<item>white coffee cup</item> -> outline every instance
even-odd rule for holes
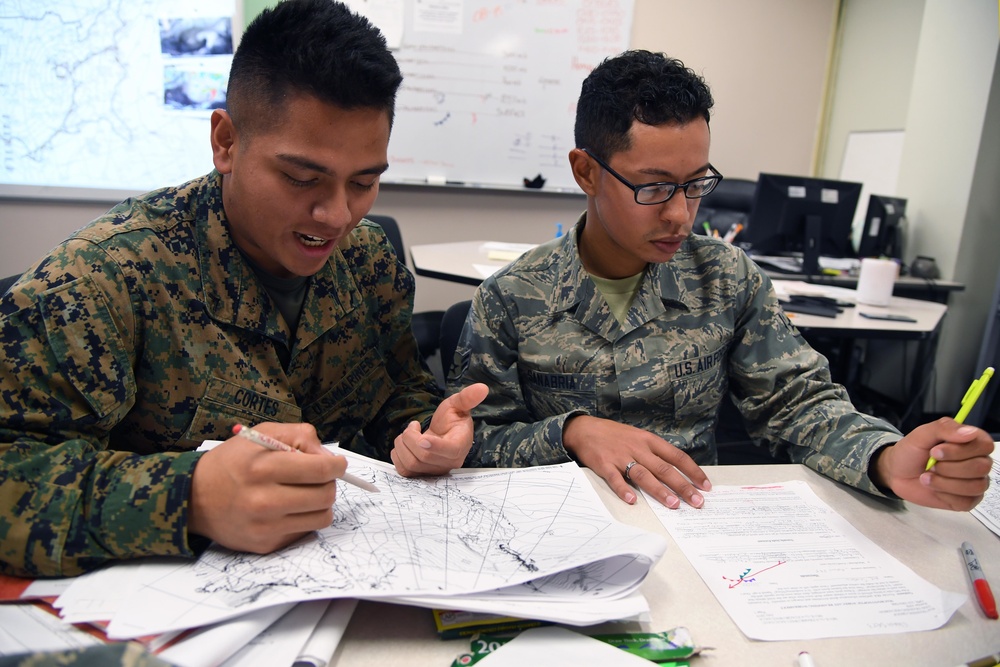
[[[860,271],[857,288],[857,302],[864,305],[881,306],[888,306],[893,292],[894,283],[898,274],[899,266],[895,261],[871,258],[863,258],[861,262]]]

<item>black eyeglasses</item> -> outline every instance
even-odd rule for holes
[[[654,205],[669,201],[678,189],[683,190],[686,198],[691,199],[696,199],[704,197],[714,190],[723,177],[711,164],[707,165],[713,175],[702,177],[683,183],[661,182],[634,184],[627,180],[589,150],[584,147],[583,151],[597,162],[601,167],[634,192],[634,197],[637,204],[644,205]]]

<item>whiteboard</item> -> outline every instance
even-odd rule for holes
[[[582,81],[601,60],[628,48],[633,12],[633,0],[488,1],[458,0],[451,2],[404,1],[402,36],[394,52],[404,76],[389,148],[389,168],[384,181],[524,188],[524,179],[545,178],[544,190],[579,192],[568,165],[567,153],[574,147],[573,134],[575,108]]]
[[[847,140],[839,178],[845,181],[862,182],[862,189],[852,225],[852,240],[855,250],[859,247],[870,195],[896,196],[896,191],[905,135],[903,130],[888,130],[886,131],[856,131],[849,133]]]
[[[161,38],[165,21],[231,17],[234,33],[242,26],[243,4],[229,0],[133,0],[124,4],[95,0],[34,0],[12,3],[0,24],[0,53],[5,54],[0,74],[0,133],[3,137],[0,167],[0,197],[107,200],[182,182],[212,170],[209,130],[210,107],[169,107],[164,98],[170,75],[180,69],[203,90],[224,85],[230,56],[177,57],[164,51]],[[547,192],[579,192],[568,166],[567,154],[572,147],[575,106],[582,80],[601,60],[628,48],[634,0],[352,0],[352,5],[400,6],[386,31],[404,76],[389,147],[390,168],[383,182],[525,190],[522,179],[543,176]]]

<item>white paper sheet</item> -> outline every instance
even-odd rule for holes
[[[265,630],[254,637],[220,666],[223,667],[258,667],[264,665],[278,667],[292,666],[330,604],[330,600],[315,600],[295,604],[293,608]]]
[[[350,598],[330,600],[326,611],[314,629],[306,643],[295,660],[294,667],[326,667],[337,648],[345,632],[357,605],[357,600]]]
[[[20,597],[23,600],[38,598],[53,598],[57,597],[65,592],[73,582],[75,578],[60,578],[56,579],[38,579],[31,582],[27,587]]]
[[[33,604],[2,604],[0,608],[0,656],[6,656],[32,652],[61,651],[102,644],[101,640],[62,621],[58,617],[39,608]]]
[[[54,601],[53,606],[58,609],[64,621],[74,623],[108,621],[125,601],[138,587],[143,580],[153,581],[169,572],[176,564],[174,560],[144,559],[122,563],[90,572],[75,578],[67,589]]]
[[[178,667],[216,667],[241,650],[283,617],[291,612],[296,603],[287,603],[254,611],[226,622],[204,627],[158,653],[162,659]],[[293,646],[291,655],[285,664],[290,664],[291,660],[304,643],[309,631],[298,646]],[[256,664],[281,664],[276,662],[262,662]],[[317,621],[322,609],[316,615]]]
[[[459,472],[445,477],[405,479],[385,464],[351,454],[351,473],[378,484],[383,493],[371,494],[349,485],[339,485],[334,525],[271,555],[244,554],[212,546],[197,562],[178,562],[174,570],[153,582],[145,580],[116,613],[107,629],[110,638],[129,638],[214,623],[264,607],[285,602],[346,597],[444,596],[483,593],[532,581],[582,566],[590,567],[594,575],[554,578],[550,585],[592,601],[625,595],[638,584],[667,547],[664,538],[613,520],[586,477],[575,464],[482,472]],[[634,580],[608,578],[609,562],[621,570],[626,562],[633,566]]]
[[[995,443],[995,448],[992,454],[993,461],[990,476],[990,484],[982,501],[970,512],[974,516],[995,534],[1000,536],[1000,443]]]
[[[714,487],[701,510],[684,505],[672,511],[647,497],[650,506],[732,619],[748,637],[760,640],[794,640],[897,633],[932,629],[942,626],[965,601],[966,595],[943,591],[923,579],[878,547],[819,499],[806,482],[790,482],[765,486]]]

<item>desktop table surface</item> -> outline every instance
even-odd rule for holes
[[[410,254],[415,271],[418,275],[477,286],[490,274],[482,271],[479,267],[488,271],[501,268],[508,262],[489,259],[485,241],[475,240],[414,245],[410,247]],[[966,288],[963,283],[945,280],[920,278],[911,276],[901,276],[896,282],[895,292],[906,296],[946,302],[949,292],[962,291]],[[777,272],[762,266],[762,270],[773,279],[805,280],[809,282],[837,287],[856,288],[857,276],[829,276],[825,275],[813,276]]]
[[[976,603],[959,546],[966,540],[974,545],[985,572],[996,587],[1000,581],[1000,539],[969,513],[936,510],[880,499],[832,481],[799,464],[747,466],[708,466],[704,468],[715,485],[756,484],[806,480],[819,497],[880,547],[922,577],[944,590],[966,594],[969,598],[941,628],[931,631],[856,637],[768,642],[748,639],[732,621],[641,496],[634,507],[624,504],[591,470],[585,472],[616,519],[665,536],[669,543],[665,554],[641,586],[652,610],[650,623],[606,624],[577,630],[587,633],[631,631],[662,631],[679,626],[687,627],[698,645],[714,647],[692,665],[794,667],[799,651],[809,651],[818,666],[855,665],[948,667],[1000,651],[1000,621],[987,619]],[[331,664],[336,667],[411,665],[447,667],[452,660],[469,649],[469,639],[438,640],[431,614],[427,609],[361,600]]]
[[[794,324],[802,330],[822,330],[826,333],[872,338],[888,338],[919,339],[934,334],[947,310],[947,305],[930,301],[893,296],[888,307],[858,306],[846,309],[836,317],[832,318],[795,313],[790,316]],[[505,266],[507,261],[490,260],[483,241],[462,241],[458,242],[418,245],[410,246],[410,253],[415,272],[420,275],[478,286],[490,273]],[[908,315],[918,320],[914,323],[867,319],[861,316],[861,312],[881,314],[887,313]],[[825,293],[842,296],[849,300],[854,298],[855,290],[834,286],[822,286]]]
[[[840,287],[809,285],[810,291],[856,304],[831,318],[801,313],[787,313],[794,325],[803,330],[819,330],[823,333],[839,333],[853,337],[917,339],[929,337],[937,331],[947,311],[947,306],[942,303],[892,296],[888,306],[873,306],[856,303],[856,290]],[[911,317],[916,322],[908,322],[865,318],[862,313],[872,315],[903,315]],[[772,280],[778,294],[785,292],[784,280]]]
[[[510,262],[493,260],[488,257],[487,242],[479,240],[413,245],[408,248],[415,272],[419,275],[477,286],[492,272],[504,266]],[[483,267],[487,272],[479,271],[479,266]]]

